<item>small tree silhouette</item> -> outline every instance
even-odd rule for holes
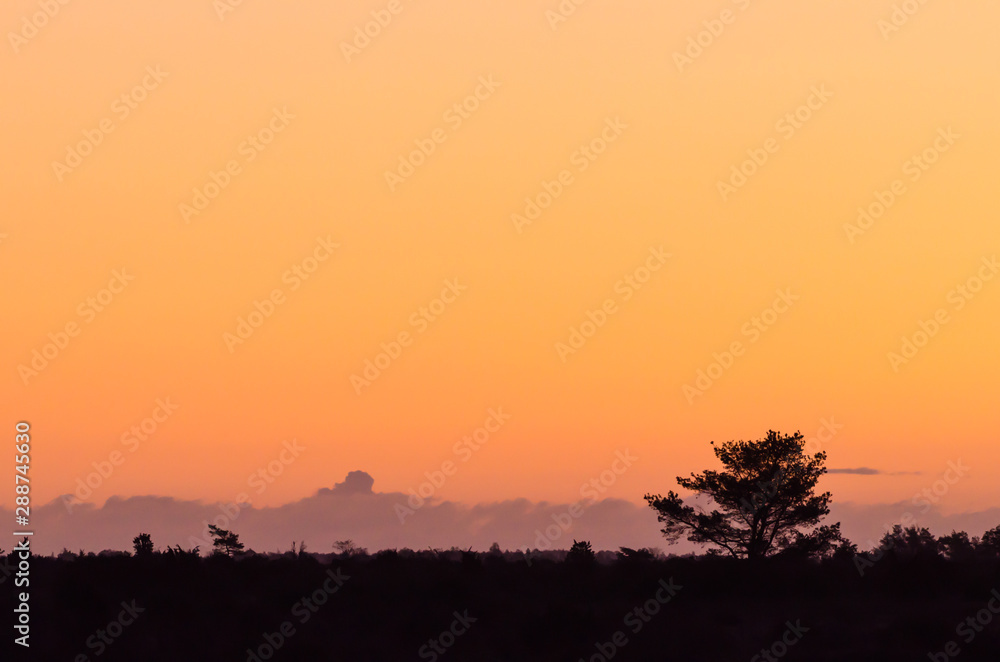
[[[333,546],[342,558],[348,558],[356,556],[362,556],[367,554],[367,549],[358,546],[350,539],[335,541]]]
[[[145,557],[153,554],[154,548],[150,534],[146,533],[141,533],[132,540],[135,554],[136,557]]]
[[[649,561],[655,558],[653,552],[646,548],[638,549],[633,549],[622,546],[616,554],[618,561]]]
[[[568,552],[566,558],[566,563],[579,564],[587,564],[592,563],[596,558],[589,541],[576,541],[574,538],[574,543]]]
[[[216,553],[220,553],[230,557],[244,550],[244,544],[240,542],[238,534],[232,532],[213,525],[208,525],[209,531],[213,539],[213,546]]]
[[[182,558],[186,557],[195,558],[200,558],[200,546],[196,546],[189,550],[184,550],[179,544],[172,548],[168,545],[165,552],[169,556]]]

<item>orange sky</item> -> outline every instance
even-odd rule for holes
[[[762,436],[769,427],[813,436],[830,417],[843,427],[826,445],[830,466],[922,474],[828,477],[835,500],[869,503],[910,499],[960,458],[971,470],[941,504],[947,511],[982,508],[998,500],[997,395],[1000,278],[963,297],[958,290],[1000,251],[995,197],[1000,93],[996,84],[1000,6],[993,2],[926,3],[896,31],[887,30],[894,2],[591,0],[557,23],[558,0],[283,3],[248,0],[221,15],[212,1],[68,3],[38,29],[26,26],[40,3],[10,0],[0,10],[7,51],[0,57],[0,149],[3,364],[0,395],[10,436],[18,419],[34,426],[33,495],[37,504],[67,493],[115,451],[124,459],[92,494],[97,504],[113,494],[232,500],[294,438],[306,449],[254,503],[278,505],[331,485],[356,468],[375,476],[375,490],[405,491],[450,460],[459,467],[435,496],[469,502],[514,498],[572,500],[626,448],[639,458],[605,493],[635,501],[712,462],[708,441]],[[459,454],[453,446],[485,422],[492,407],[511,415],[478,451]],[[941,308],[947,320],[907,363],[889,360]],[[736,341],[739,355],[700,396],[684,390]],[[369,385],[357,386],[368,361],[406,332],[397,358]],[[557,346],[606,304],[605,322],[572,354]],[[273,293],[270,315],[240,344],[228,335]],[[878,197],[893,204],[863,232],[844,228]],[[343,48],[373,17],[389,21],[363,49]],[[35,375],[27,371],[51,335],[67,342]],[[144,442],[122,438],[154,410],[162,420]],[[740,187],[731,170],[755,156],[761,163]],[[545,203],[546,186],[554,200],[535,215],[525,198]],[[423,144],[412,171],[399,164]],[[86,157],[67,157],[82,140]],[[165,417],[158,398],[178,407]]]

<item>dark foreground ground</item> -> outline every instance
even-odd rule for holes
[[[424,660],[493,662],[639,660],[700,662],[784,660],[823,661],[1000,660],[1000,613],[1000,600],[991,595],[1000,585],[1000,565],[995,561],[948,562],[941,559],[882,559],[861,576],[852,560],[770,562],[754,567],[718,557],[574,564],[514,561],[484,555],[402,556],[390,554],[346,559],[305,555],[238,560],[161,553],[148,558],[93,557],[33,558],[31,580],[31,654],[0,654],[2,660],[175,662],[271,660],[287,661],[379,661]],[[0,592],[8,623],[13,609],[14,589],[9,577]],[[3,650],[13,650],[10,626],[5,624]]]

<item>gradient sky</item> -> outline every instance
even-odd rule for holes
[[[892,0],[820,2],[592,0],[552,27],[557,1],[279,3],[249,0],[221,16],[211,0],[69,3],[27,39],[10,38],[40,6],[11,0],[0,9],[7,50],[0,58],[0,151],[3,363],[0,392],[8,433],[19,419],[34,426],[33,497],[38,505],[70,492],[115,450],[125,458],[89,497],[98,504],[113,495],[167,495],[182,499],[231,500],[294,439],[306,449],[257,497],[254,506],[287,504],[362,469],[386,492],[406,492],[450,460],[458,467],[434,497],[468,503],[513,499],[572,501],[626,449],[638,459],[601,494],[631,501],[672,488],[673,477],[713,465],[709,441],[761,437],[771,428],[814,436],[830,419],[843,427],[825,444],[831,468],[876,468],[876,475],[837,474],[823,479],[837,501],[868,504],[907,501],[961,459],[970,471],[941,498],[941,509],[958,512],[994,506],[1000,496],[997,396],[1000,277],[965,299],[956,291],[999,252],[995,174],[1000,147],[997,2],[927,3],[891,33]],[[403,331],[413,341],[358,395],[350,379]],[[562,358],[556,346],[610,298],[615,311],[578,351]],[[284,302],[232,352],[225,336],[278,288]],[[233,160],[239,171],[205,209],[185,222],[180,208]],[[683,389],[736,341],[743,353],[692,403]],[[565,170],[572,181],[529,226],[511,220]],[[390,190],[385,173],[434,134],[440,141],[413,174]],[[484,423],[493,407],[511,417],[474,453],[457,454],[454,445]],[[949,320],[904,364],[889,358],[941,308]],[[346,57],[342,46],[389,4],[400,9],[363,50]],[[897,180],[904,191],[862,234],[844,229]],[[718,183],[769,144],[772,153],[743,186],[723,198]],[[36,376],[21,369],[71,322],[80,330]],[[177,407],[141,445],[122,438],[167,398]],[[466,288],[425,328],[413,319],[450,281]],[[752,326],[781,290],[799,298],[755,342]],[[100,313],[81,312],[117,271],[135,277]],[[315,252],[320,238],[339,245],[306,281],[285,275]],[[671,255],[639,290],[618,284],[659,249]],[[103,138],[71,173],[52,166],[95,130]],[[830,94],[795,130],[782,119],[808,102],[816,89]],[[721,33],[683,67],[676,59],[707,26]],[[911,162],[950,129],[955,137],[924,171]],[[578,151],[603,133],[616,139],[583,170]],[[244,142],[270,125],[282,127],[261,152]],[[482,98],[460,123],[450,109],[478,90]],[[148,88],[131,109],[120,99],[145,81]]]

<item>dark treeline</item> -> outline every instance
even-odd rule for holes
[[[212,554],[177,547],[158,551],[150,534],[138,533],[131,552],[71,553],[34,559],[31,576],[33,640],[30,660],[210,661],[400,661],[405,660],[498,662],[719,661],[936,661],[1000,660],[1000,526],[974,538],[960,531],[938,538],[924,528],[895,526],[871,549],[861,550],[841,534],[839,523],[826,524],[831,494],[816,490],[827,456],[811,450],[801,435],[769,431],[763,439],[712,444],[722,468],[676,478],[679,486],[714,503],[712,511],[674,491],[644,497],[657,514],[667,542],[684,538],[709,548],[704,556],[668,557],[649,549],[594,553],[588,541],[575,541],[569,551],[501,551],[385,550],[372,554],[343,539],[330,554],[310,554],[301,542],[287,553],[259,554],[245,548],[238,533],[208,524]],[[11,553],[2,580],[10,578]]]
[[[936,538],[924,529],[895,529],[878,549],[857,555],[848,544],[820,556],[789,552],[751,562],[719,555],[667,557],[647,549],[593,553],[585,542],[578,543],[568,552],[503,552],[496,546],[488,552],[387,550],[371,554],[345,541],[334,554],[311,554],[300,547],[284,554],[263,554],[222,547],[209,556],[177,548],[154,552],[150,538],[137,536],[134,552],[72,553],[33,558],[32,591],[34,627],[31,660],[237,660],[367,660],[586,661],[619,660],[947,660],[946,646],[966,660],[995,660],[1000,643],[1000,548],[962,535]]]

